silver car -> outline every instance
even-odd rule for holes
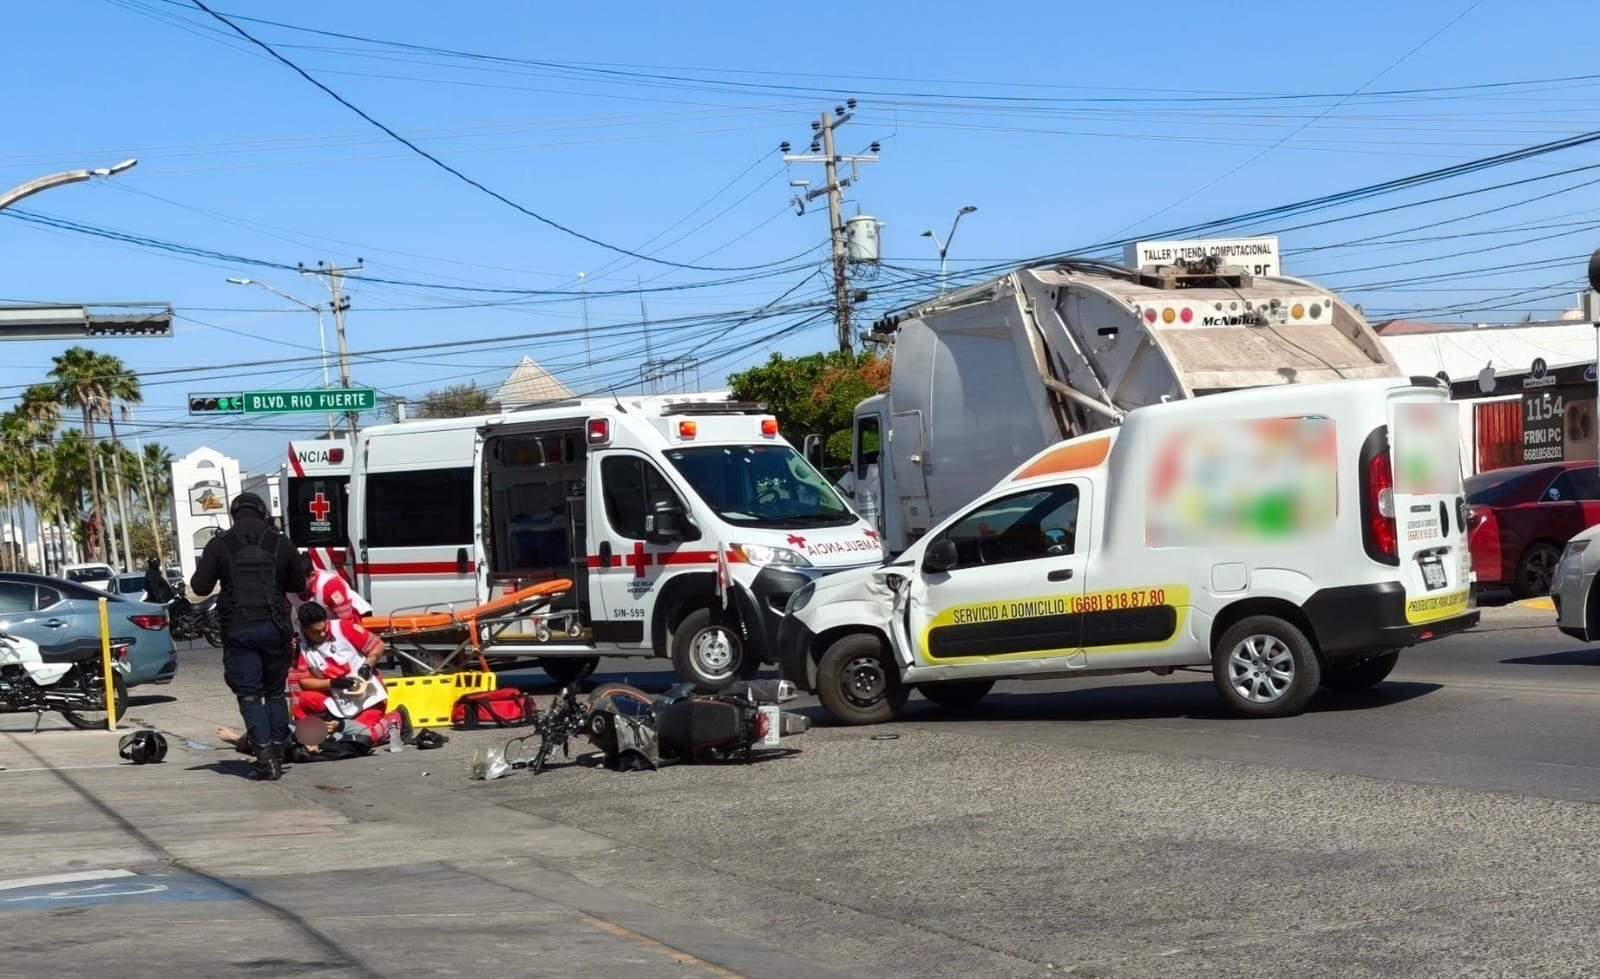
[[[1600,536],[1600,524],[1575,534],[1567,543],[1553,575],[1551,597],[1556,607],[1558,628],[1565,634],[1584,641],[1600,640],[1600,598],[1594,591],[1596,573],[1600,568],[1600,546],[1595,543]]]
[[[129,641],[127,685],[170,683],[177,669],[174,644],[169,631],[166,609],[65,580],[35,574],[0,572],[0,629],[47,647],[100,639],[99,599],[106,599],[111,639]]]

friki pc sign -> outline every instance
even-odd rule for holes
[[[1227,239],[1203,239],[1137,242],[1125,248],[1125,264],[1132,268],[1173,265],[1179,260],[1192,261],[1216,255],[1220,265],[1239,267],[1252,276],[1278,276],[1282,270],[1277,236]]]

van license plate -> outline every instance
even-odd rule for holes
[[[1445,571],[1441,562],[1437,556],[1421,559],[1421,569],[1423,574],[1426,590],[1435,590],[1445,587],[1447,583]]]

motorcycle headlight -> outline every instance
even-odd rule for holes
[[[756,544],[732,544],[733,551],[742,556],[745,562],[755,567],[776,566],[799,567],[812,567],[811,562],[799,551],[787,548]]]
[[[804,585],[791,595],[784,612],[791,615],[800,612],[810,603],[815,591],[815,583],[811,582]]]

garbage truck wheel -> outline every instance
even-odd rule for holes
[[[835,720],[847,725],[862,725],[891,721],[905,705],[910,691],[901,681],[898,670],[876,635],[856,632],[836,640],[823,654],[818,664],[818,697],[824,707]]]

